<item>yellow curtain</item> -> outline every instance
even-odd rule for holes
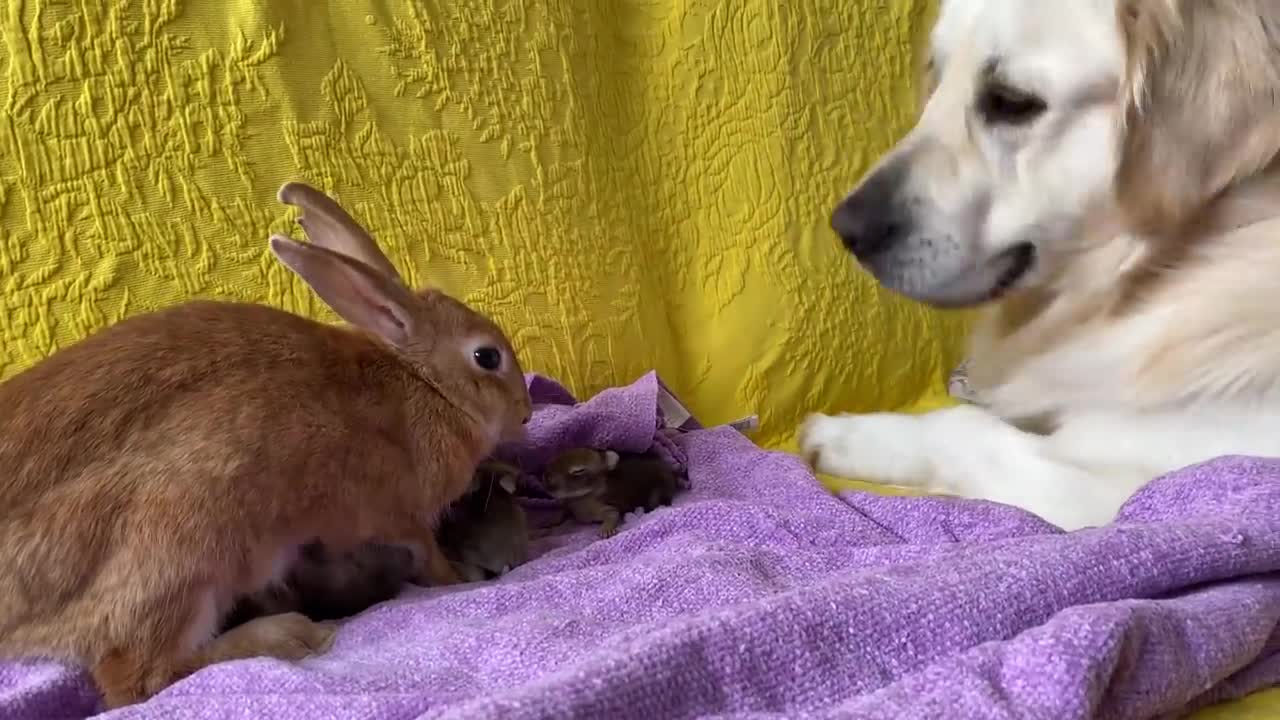
[[[303,178],[336,195],[376,233],[411,280],[436,283],[493,314],[509,330],[528,367],[558,377],[583,396],[656,368],[698,415],[710,423],[761,413],[763,444],[785,443],[806,411],[906,406],[939,398],[957,347],[958,323],[883,294],[838,247],[825,225],[830,207],[910,121],[911,40],[928,19],[928,2],[856,0],[765,1],[299,0],[141,0],[114,2],[19,0],[3,14],[3,130],[0,134],[0,368],[6,375],[120,317],[197,296],[259,301],[332,320],[332,315],[264,251],[268,231],[297,231],[273,192],[284,180]]]

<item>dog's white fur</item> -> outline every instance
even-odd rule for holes
[[[931,39],[933,82],[918,124],[867,177],[894,165],[902,179],[896,194],[910,213],[910,234],[869,269],[888,287],[929,302],[950,305],[977,303],[996,288],[1011,246],[1030,243],[1037,253],[1034,268],[984,311],[972,337],[971,372],[988,408],[964,406],[923,414],[812,415],[799,430],[801,451],[823,473],[1018,505],[1068,529],[1107,523],[1138,488],[1159,474],[1225,454],[1280,456],[1280,173],[1273,164],[1280,149],[1280,59],[1277,52],[1280,5],[1272,0],[944,0]],[[1047,109],[1032,122],[1011,126],[989,123],[974,109],[994,66],[1003,85],[1041,97]]]

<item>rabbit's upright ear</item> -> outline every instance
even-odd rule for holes
[[[397,282],[403,282],[398,272],[365,229],[328,195],[309,185],[299,182],[289,182],[282,186],[277,194],[279,202],[298,207],[303,211],[297,220],[312,243],[360,261]]]
[[[300,243],[288,237],[272,235],[269,242],[272,251],[278,259],[306,282],[326,304],[345,320],[376,335],[394,347],[403,348],[413,333],[413,308],[415,301],[413,294],[397,281],[344,254],[311,244]]]

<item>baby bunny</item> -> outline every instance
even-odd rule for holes
[[[316,540],[337,554],[374,541],[415,547],[415,578],[440,584],[459,581],[433,537],[438,513],[469,488],[476,466],[503,441],[521,438],[532,408],[520,364],[506,336],[492,321],[438,290],[411,291],[363,228],[323,192],[291,182],[279,190],[279,201],[299,207],[309,245],[276,235],[269,242],[273,254],[311,287],[350,326],[331,326],[263,305],[198,301],[131,317],[51,356],[0,386],[0,654],[85,662],[110,708],[138,702],[209,663],[257,655],[294,659],[325,649],[334,631],[295,612],[261,617],[218,635],[221,622],[236,600],[259,591],[286,575],[300,547]]]
[[[443,551],[450,560],[460,577],[469,582],[477,582],[495,578],[525,562],[528,557],[529,530],[525,513],[515,497],[520,472],[518,468],[498,461],[484,461],[478,468],[472,488],[443,514],[437,535]]]
[[[650,511],[672,503],[679,489],[679,479],[667,463],[654,453],[618,453],[612,450],[599,450],[591,448],[575,448],[563,452],[549,463],[544,471],[543,484],[548,494],[564,503],[572,516],[580,523],[601,523],[599,537],[608,538],[616,534],[624,515],[639,509]]]
[[[337,620],[353,616],[375,605],[392,599],[398,595],[413,574],[414,557],[412,551],[404,547],[373,542],[363,544],[345,553],[335,554],[319,542],[311,542],[301,547],[292,567],[281,583],[266,588],[253,595],[240,599],[222,621],[223,632],[265,615],[296,612],[316,621]]]

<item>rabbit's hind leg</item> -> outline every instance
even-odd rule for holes
[[[108,637],[114,638],[89,669],[110,710],[143,701],[186,674],[189,663],[187,659],[211,638],[216,630],[218,618],[213,595],[206,591],[165,592],[154,596],[142,592],[122,599],[107,613]]]
[[[316,622],[297,612],[288,612],[256,618],[234,628],[212,640],[187,662],[187,673],[193,672],[210,664],[254,657],[270,657],[283,660],[294,661],[329,650],[338,627],[333,622]]]
[[[188,594],[186,602],[156,603],[169,611],[150,613],[150,622],[137,623],[128,633],[116,634],[130,639],[105,652],[90,670],[109,710],[143,701],[182,678],[212,664],[233,660],[264,656],[293,661],[328,650],[336,631],[336,624],[314,622],[299,613],[284,613],[256,618],[214,638],[220,620],[212,592]],[[186,612],[176,613],[170,609],[186,607]]]

